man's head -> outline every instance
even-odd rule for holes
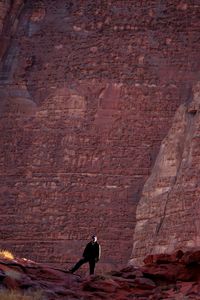
[[[92,235],[91,240],[92,238],[92,242],[96,242],[97,240],[97,236],[96,235]]]

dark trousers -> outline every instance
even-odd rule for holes
[[[89,263],[90,271],[90,275],[94,274],[95,264],[95,259],[94,259],[83,258],[79,260],[76,264],[71,270],[71,272],[75,272],[77,270],[84,264],[88,262]]]

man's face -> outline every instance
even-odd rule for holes
[[[97,241],[97,237],[95,236],[92,237],[92,242],[96,242]]]

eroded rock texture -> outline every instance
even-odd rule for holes
[[[25,0],[13,0],[15,1],[9,0],[3,0],[1,1],[0,2],[0,45],[1,43],[0,52],[0,60],[3,58],[10,44],[11,37],[14,35],[17,28],[20,16],[21,11],[22,11]]]
[[[198,300],[200,296],[200,278],[199,274],[200,270],[199,262],[200,258],[200,250],[183,252],[180,250],[172,254],[150,255],[145,258],[145,263],[143,267],[139,268],[132,266],[98,275],[87,276],[81,277],[64,272],[62,269],[54,268],[47,265],[36,263],[32,261],[16,258],[13,260],[0,259],[0,298],[4,300],[8,290],[13,292],[17,291],[25,295],[29,295],[29,299],[52,300],[64,300],[68,299],[73,300],[85,300],[92,299],[99,300],[104,299],[127,300],[131,299],[136,300],[158,300],[163,299],[167,300],[182,299]],[[35,292],[36,292],[34,299],[30,296]]]
[[[45,1],[34,1],[28,0],[12,15],[12,9],[7,10],[1,39],[9,38],[9,43],[5,46],[1,61],[0,84],[1,99],[0,106],[1,119],[0,124],[0,175],[1,185],[0,190],[1,212],[0,222],[1,230],[0,235],[2,247],[11,249],[18,255],[45,262],[58,263],[68,261],[70,265],[79,257],[89,235],[94,232],[98,235],[103,249],[100,267],[106,268],[117,263],[118,267],[130,258],[132,247],[132,237],[135,224],[135,211],[142,187],[154,163],[161,142],[169,130],[176,108],[190,98],[190,86],[198,79],[200,44],[199,17],[200,9],[198,1],[187,1],[169,0],[162,2],[154,0],[149,1]],[[14,18],[17,22],[15,26],[7,24]],[[1,5],[6,7],[8,0]]]
[[[199,177],[200,173],[199,164],[200,151],[199,146],[200,119],[199,115],[200,107],[200,84],[198,83],[193,90],[193,99],[188,103],[181,105],[177,112],[172,126],[167,136],[161,144],[161,148],[151,175],[145,184],[137,209],[136,217],[137,221],[134,236],[133,263],[141,261],[147,253],[164,253],[179,248],[185,249],[200,246],[199,197],[200,188],[199,183]]]

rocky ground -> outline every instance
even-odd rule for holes
[[[63,270],[51,268],[48,266],[24,259],[4,260],[0,260],[0,288],[2,292],[5,289],[20,291],[23,293],[40,290],[42,294],[41,299],[46,299],[50,300],[59,299],[71,300],[80,299],[114,299],[118,300],[135,299],[150,299],[154,300],[163,299],[200,299],[200,250],[184,252],[180,251],[170,254],[149,255],[145,258],[143,267],[128,266],[120,271],[112,271],[103,275],[96,275],[83,278],[76,275],[68,273]]]

